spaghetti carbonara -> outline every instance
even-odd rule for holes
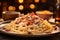
[[[27,14],[17,18],[13,21],[11,21],[11,24],[10,22],[7,26],[6,24],[5,30],[9,30],[9,32],[11,32],[19,34],[36,34],[49,33],[53,31],[53,28],[51,24],[46,20],[44,20],[33,13],[29,14]]]

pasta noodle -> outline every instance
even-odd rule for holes
[[[53,31],[53,28],[51,24],[46,20],[44,20],[36,15],[32,13],[30,14],[28,14],[21,17],[16,18],[14,21],[10,21],[12,22],[7,25],[6,24],[6,28],[5,26],[6,30],[9,29],[9,32],[11,32],[19,34],[36,34],[49,33]]]

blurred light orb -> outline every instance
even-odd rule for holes
[[[5,14],[7,12],[4,11],[1,13]]]
[[[32,9],[36,8],[35,7],[35,5],[34,4],[30,4],[29,8],[30,7]]]
[[[41,0],[33,0],[37,3]]]
[[[56,17],[56,20],[60,20],[60,18]]]
[[[13,6],[9,6],[8,9],[10,11],[15,11],[17,9]]]
[[[23,3],[24,0],[18,0],[19,3]]]
[[[24,6],[23,5],[19,5],[19,10],[23,10],[24,8]]]
[[[46,0],[40,0],[43,2],[41,3],[46,3]]]

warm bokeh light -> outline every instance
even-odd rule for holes
[[[9,6],[8,9],[10,11],[15,11],[17,9],[13,6]]]
[[[57,22],[56,20],[56,24],[59,24],[58,20]]]
[[[19,5],[19,10],[23,10],[24,8],[24,6],[23,5]]]
[[[33,0],[37,3],[41,0]]]
[[[23,3],[24,0],[18,0],[19,3]]]
[[[60,18],[56,17],[56,20],[60,20]]]
[[[30,4],[30,8],[33,9],[35,8],[35,5],[34,4]]]
[[[43,2],[41,3],[46,3],[47,0],[40,0]]]

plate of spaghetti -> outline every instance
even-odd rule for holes
[[[17,35],[20,36],[25,36],[23,35],[28,36],[41,36],[53,34],[58,33],[60,32],[59,29],[59,27],[55,25],[53,25],[46,20],[43,19],[33,13],[29,14],[23,15],[8,23],[6,23],[0,24],[0,31],[4,33]]]

